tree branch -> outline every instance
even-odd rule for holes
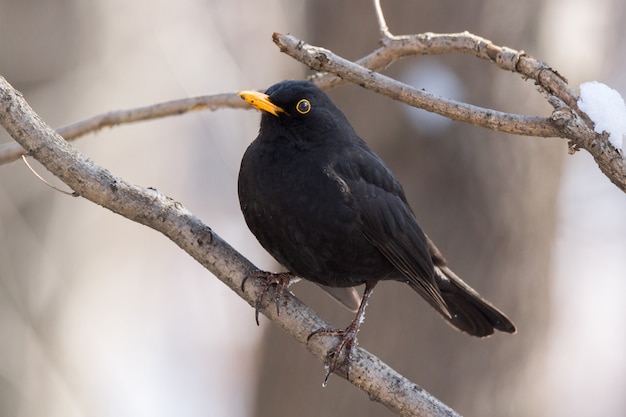
[[[96,132],[106,127],[113,127],[117,125],[149,120],[178,115],[199,110],[215,110],[219,108],[229,108],[252,109],[234,93],[211,95],[180,99],[137,108],[113,111],[95,116],[57,129],[57,133],[67,141],[72,141],[87,134]],[[25,150],[17,142],[11,142],[0,146],[0,165],[11,162],[26,154]]]
[[[381,41],[383,46],[357,63],[350,62],[326,49],[310,45],[291,35],[274,34],[273,39],[282,52],[318,71],[333,74],[333,79],[326,75],[313,77],[314,82],[320,80],[325,87],[340,84],[338,77],[407,104],[440,114],[451,119],[513,134],[544,137],[561,137],[569,140],[571,149],[584,149],[591,154],[601,170],[617,187],[626,193],[626,161],[610,143],[606,134],[598,134],[593,131],[593,124],[577,105],[578,97],[562,76],[545,64],[536,60],[526,53],[495,45],[489,41],[464,31],[457,34],[439,34],[429,33],[405,36],[385,36]],[[555,109],[550,117],[523,116],[495,111],[440,97],[385,76],[359,64],[366,63],[369,68],[384,68],[399,59],[410,55],[460,53],[470,54],[493,63],[501,68],[518,73],[535,81],[545,93],[549,102]]]
[[[559,130],[554,127],[548,118],[544,118],[510,114],[475,106],[435,95],[400,82],[396,80],[363,67],[344,58],[338,56],[326,49],[309,45],[293,36],[274,33],[273,39],[281,51],[316,70],[330,72],[339,76],[344,79],[401,102],[436,113],[454,120],[508,133],[521,135],[550,137],[559,135]]]
[[[252,306],[260,293],[262,281],[249,279],[243,292],[241,286],[245,276],[258,269],[179,203],[153,189],[147,189],[127,182],[94,163],[75,149],[37,115],[28,105],[19,92],[15,91],[5,79],[0,76],[0,123],[15,140],[34,158],[81,196],[131,220],[145,225],[162,233],[180,247],[233,290]],[[380,402],[400,416],[459,416],[454,411],[363,349],[357,348],[347,376],[345,365],[340,366],[336,373],[367,393],[371,399]],[[307,338],[314,330],[330,326],[312,310],[302,303],[294,296],[286,293],[282,300],[279,317],[273,304],[262,307],[261,311],[281,327],[321,361],[325,361],[325,355],[337,342],[336,337],[316,337],[307,342]]]

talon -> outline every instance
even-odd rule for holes
[[[266,280],[262,285],[260,292],[255,302],[255,320],[257,325],[260,325],[259,318],[259,313],[262,306],[263,299],[268,290],[272,285],[276,285],[274,300],[276,307],[277,315],[280,315],[280,303],[283,294],[295,277],[290,273],[285,272],[279,273],[272,273],[264,271],[256,271],[247,275],[244,279],[241,286],[243,291],[244,283],[250,278],[262,278]]]
[[[241,284],[240,289],[242,292],[245,290],[245,284],[249,278],[252,274],[247,274],[243,279]]]
[[[256,299],[255,306],[255,321],[258,327],[259,325],[260,327],[259,316],[259,311],[261,307],[261,296],[260,296]]]
[[[349,375],[350,368],[350,364],[352,360],[354,348],[357,346],[356,335],[358,327],[354,321],[352,324],[345,329],[327,328],[320,328],[311,333],[307,338],[307,342],[314,336],[321,334],[336,336],[340,337],[341,339],[338,345],[329,350],[327,354],[327,359],[325,364],[326,368],[326,374],[322,386],[325,387],[331,374],[337,369],[337,366],[341,357],[341,354],[345,349],[347,366],[347,375]]]
[[[307,344],[311,338],[316,335],[323,331],[328,330],[330,330],[331,329],[319,328],[308,335],[307,340]],[[338,329],[334,329],[332,330],[341,331]]]
[[[363,321],[365,308],[368,300],[377,282],[367,282],[365,291],[362,298],[358,311],[354,319],[346,329],[326,328],[321,328],[314,331],[307,337],[307,343],[314,335],[325,334],[341,337],[339,344],[335,347],[329,350],[327,354],[326,369],[327,371],[322,386],[325,387],[331,374],[335,371],[342,351],[346,350],[346,378],[349,378],[350,369],[350,365],[352,361],[354,349],[357,345],[357,335],[360,325]]]

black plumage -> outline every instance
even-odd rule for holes
[[[315,283],[331,287],[351,287],[366,283],[364,299],[355,320],[347,330],[339,332],[345,337],[339,349],[345,345],[351,349],[371,289],[381,280],[395,280],[407,283],[456,328],[478,337],[488,336],[496,330],[511,333],[515,332],[515,327],[507,317],[483,299],[449,269],[443,256],[421,229],[399,182],[385,164],[356,133],[344,115],[320,89],[308,81],[284,81],[270,87],[265,94],[246,91],[239,93],[242,98],[262,111],[259,134],[246,151],[241,164],[238,183],[240,205],[247,224],[264,248],[290,272]]]

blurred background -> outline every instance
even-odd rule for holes
[[[359,340],[361,345],[465,416],[626,416],[626,306],[621,299],[626,289],[626,197],[601,174],[585,151],[568,157],[564,140],[515,137],[457,123],[410,108],[351,85],[330,93],[361,134],[398,175],[423,227],[443,251],[455,271],[513,319],[519,333],[478,340],[452,330],[415,294],[395,282],[376,287]],[[69,198],[41,184],[19,161],[0,167],[0,416],[113,416],[390,416],[389,412],[338,377],[322,390],[323,366],[266,319],[257,327],[250,307],[163,236],[82,199]],[[306,77],[308,69],[280,53],[270,40],[273,31],[292,34],[354,60],[377,48],[378,32],[371,2],[202,0],[156,1],[0,0],[0,72],[50,125],[57,127],[103,112],[191,96],[266,87],[282,79]],[[272,271],[278,268],[247,230],[237,204],[236,181],[240,158],[257,131],[259,115],[254,111],[220,110],[109,129],[75,142],[75,146],[99,164],[131,182],[156,188],[185,205],[258,266]],[[588,79],[604,82],[626,95],[626,26],[626,6],[622,0],[438,1],[383,1],[390,30],[395,34],[470,31],[500,44],[524,50],[555,67],[575,87]],[[469,56],[420,56],[394,65],[387,73],[418,87],[485,107],[534,115],[549,115],[550,109],[531,83]],[[338,327],[348,324],[352,315],[305,281],[292,290]],[[2,130],[0,144],[12,141]]]

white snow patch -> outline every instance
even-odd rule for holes
[[[580,98],[578,102],[579,108],[589,116],[595,125],[594,130],[598,133],[603,133],[605,130],[609,135],[609,140],[616,149],[621,150],[623,154],[626,152],[626,105],[623,98],[617,91],[606,85],[595,81],[580,84]]]

